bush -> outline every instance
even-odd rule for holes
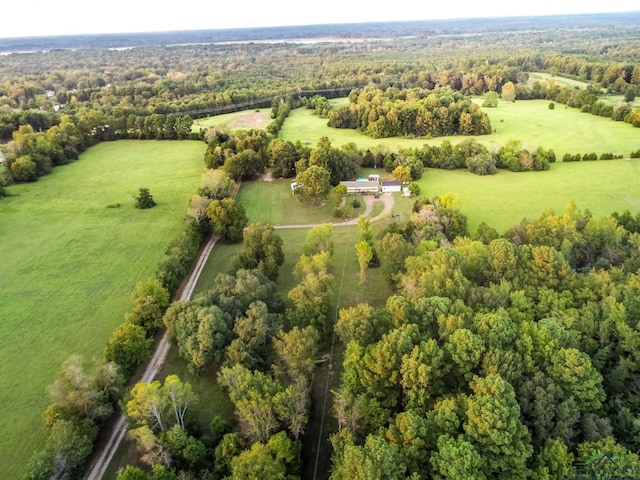
[[[348,218],[350,214],[350,210],[346,205],[342,207],[338,207],[334,210],[333,215],[338,218]]]
[[[630,153],[630,158],[640,158],[640,149]]]
[[[549,109],[551,110],[555,109],[555,104],[552,102],[550,102],[548,106]]]
[[[354,198],[352,202],[352,207],[354,208],[358,208],[362,206],[362,205],[359,199],[358,198]]]
[[[600,160],[610,160],[614,159],[614,155],[611,153],[604,153],[600,155]]]
[[[593,152],[591,153],[584,154],[584,155],[582,158],[583,161],[593,161],[598,159],[597,153]]]

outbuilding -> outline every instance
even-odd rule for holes
[[[385,193],[401,192],[402,190],[402,182],[400,181],[382,181],[382,192]]]
[[[374,193],[378,192],[380,187],[378,181],[360,180],[355,181],[341,181],[340,184],[346,186],[347,190],[347,194],[368,193]]]

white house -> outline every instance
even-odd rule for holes
[[[401,192],[402,190],[402,182],[400,181],[382,181],[382,192],[384,193],[397,192]]]

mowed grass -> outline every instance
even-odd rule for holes
[[[568,202],[573,201],[580,210],[589,210],[595,218],[607,217],[615,211],[621,213],[626,210],[640,212],[640,159],[561,163],[553,163],[550,170],[541,172],[523,172],[517,173],[501,170],[496,175],[479,177],[465,170],[447,171],[427,168],[420,182],[423,194],[429,197],[438,196],[451,192],[459,195],[461,211],[468,217],[470,231],[474,232],[480,222],[485,222],[497,229],[500,233],[517,224],[524,218],[535,219],[546,209],[553,209],[556,214],[563,212]]]
[[[9,187],[9,191],[13,196],[0,200],[0,243],[3,252],[0,268],[0,406],[3,412],[0,422],[0,454],[2,458],[3,478],[21,478],[32,452],[43,447],[46,433],[42,425],[41,411],[48,405],[47,386],[53,381],[61,363],[73,352],[88,358],[102,357],[105,344],[131,305],[130,294],[136,282],[152,275],[167,246],[183,229],[186,208],[189,198],[197,190],[202,169],[205,144],[201,142],[118,141],[102,143],[83,153],[79,161],[55,170],[35,183]],[[133,198],[141,187],[148,187],[158,206],[148,210],[135,210]],[[106,208],[111,204],[118,204],[120,208]]]
[[[275,179],[271,181],[253,181],[243,183],[236,198],[244,206],[250,223],[267,223],[273,225],[311,224],[333,221],[332,213],[337,205],[334,195],[330,195],[326,201],[315,207],[307,203],[302,202],[292,194],[291,183],[296,179]]]
[[[512,140],[522,141],[523,146],[531,148],[543,147],[553,149],[560,160],[565,153],[614,153],[629,156],[630,152],[640,148],[640,130],[628,124],[581,112],[577,109],[558,104],[553,110],[548,109],[549,102],[545,100],[529,100],[510,103],[500,102],[497,108],[483,109],[489,116],[494,133],[474,138],[489,148],[498,148]],[[427,143],[431,145],[440,145],[445,138],[456,144],[467,138],[462,136],[440,137],[428,139],[400,138],[372,139],[354,130],[329,128],[326,119],[318,118],[311,110],[297,109],[290,113],[281,130],[280,138],[294,142],[298,139],[304,143],[314,147],[323,136],[328,137],[333,146],[341,146],[353,141],[360,149],[381,147],[396,151],[401,148],[418,148]],[[477,103],[482,103],[482,99],[475,99]]]

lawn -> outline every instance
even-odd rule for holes
[[[611,160],[586,162],[554,163],[549,171],[517,173],[501,170],[496,175],[480,177],[465,170],[450,171],[431,169],[426,170],[420,182],[423,194],[429,197],[438,196],[451,192],[459,194],[461,211],[468,217],[472,234],[479,223],[484,221],[502,233],[525,218],[536,218],[546,209],[552,208],[556,213],[561,213],[569,201],[574,201],[580,210],[589,210],[595,217],[607,217],[614,211],[622,212],[627,209],[633,212],[640,212],[640,195],[638,189],[640,182],[640,160]]]
[[[61,363],[73,352],[89,358],[102,356],[104,345],[131,305],[130,294],[136,282],[153,274],[169,243],[182,229],[188,199],[198,188],[205,145],[201,142],[118,141],[101,143],[82,154],[79,161],[55,170],[35,183],[13,186],[8,189],[13,196],[0,200],[0,242],[4,253],[0,268],[0,403],[4,413],[0,419],[0,447],[4,478],[20,478],[33,451],[42,447],[46,433],[42,426],[41,412],[49,403],[45,388],[53,381]],[[158,204],[150,210],[135,210],[133,199],[140,187],[147,187]],[[119,203],[120,208],[106,208]]]
[[[333,221],[332,213],[337,205],[334,196],[330,195],[327,202],[315,207],[307,203],[302,202],[292,194],[291,184],[294,179],[274,180],[272,181],[261,181],[245,182],[240,189],[236,198],[244,207],[250,222],[255,223],[259,222],[274,225],[305,224]]]
[[[535,148],[540,146],[553,149],[560,160],[565,153],[582,153],[595,152],[599,154],[609,152],[627,155],[640,147],[640,131],[628,124],[581,112],[577,109],[558,104],[554,110],[548,109],[549,102],[545,100],[529,100],[510,103],[500,102],[497,108],[484,109],[489,116],[494,130],[493,134],[476,137],[478,141],[491,148],[497,148],[512,140],[522,141],[524,146]],[[404,148],[420,148],[423,144],[440,145],[445,138],[455,144],[467,137],[458,136],[424,139],[402,138],[372,139],[354,130],[329,128],[326,119],[318,118],[311,110],[297,109],[290,113],[281,130],[280,137],[294,142],[298,140],[314,147],[323,136],[328,137],[334,146],[340,146],[353,141],[359,148],[375,148],[380,146],[393,150]],[[482,99],[475,99],[480,104]]]

